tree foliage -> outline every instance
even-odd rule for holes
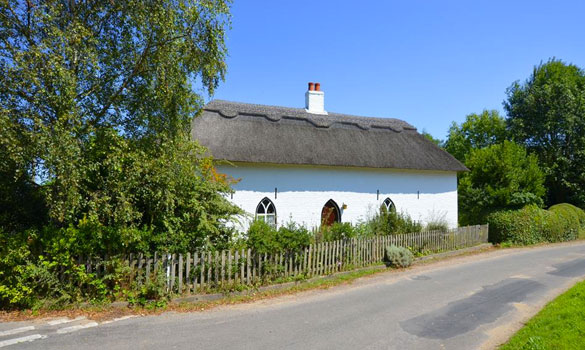
[[[450,126],[448,138],[445,142],[444,149],[464,164],[467,157],[473,149],[479,149],[503,142],[507,137],[506,122],[499,114],[497,110],[485,110],[480,114],[469,114],[461,125],[454,123]]]
[[[427,139],[432,142],[436,145],[440,147],[442,147],[443,141],[434,137],[430,133],[423,129],[422,133],[421,134]]]
[[[188,0],[155,2],[133,1],[0,1],[0,108],[1,194],[0,207],[9,211],[0,218],[0,225],[12,231],[29,216],[46,213],[46,219],[30,221],[37,226],[48,225],[58,229],[78,226],[81,222],[93,226],[96,237],[107,231],[113,241],[135,242],[139,235],[124,238],[127,232],[151,232],[149,245],[160,245],[182,250],[221,239],[223,221],[236,211],[221,194],[229,191],[229,180],[216,173],[205,150],[189,140],[190,122],[203,103],[200,92],[212,93],[225,74],[225,30],[230,25],[229,2],[221,0],[188,1]],[[17,209],[20,202],[34,204],[29,208]]]
[[[547,62],[536,67],[527,81],[523,83],[515,82],[507,91],[508,98],[504,105],[509,117],[508,121],[510,130],[516,141],[524,144],[528,150],[538,155],[546,176],[546,185],[549,189],[549,204],[570,202],[581,206],[585,206],[585,72],[578,67],[552,58]]]
[[[481,149],[473,150],[467,158],[466,165],[470,171],[461,175],[459,181],[459,204],[461,209],[460,218],[460,223],[464,225],[485,223],[485,219],[488,214],[494,211],[506,209],[519,209],[528,204],[543,205],[542,198],[545,194],[544,175],[538,164],[537,156],[533,155],[528,155],[523,146],[505,140],[503,143],[490,146]]]

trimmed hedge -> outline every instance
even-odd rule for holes
[[[569,204],[564,203],[553,206],[548,210],[542,209],[532,205],[519,210],[496,212],[488,216],[488,222],[490,226],[489,235],[490,242],[495,243],[507,242],[509,243],[525,245],[543,242],[557,242],[574,240],[585,231],[585,211]]]
[[[562,203],[551,206],[548,210],[554,212],[563,217],[567,220],[572,222],[575,225],[579,225],[582,234],[585,230],[585,211],[573,205],[566,203]]]

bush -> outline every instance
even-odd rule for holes
[[[323,241],[331,241],[347,239],[356,238],[357,234],[355,227],[350,223],[337,223],[337,222],[329,226],[322,226],[321,231]]]
[[[414,220],[406,213],[400,213],[393,211],[388,212],[384,206],[380,211],[380,212],[366,222],[366,225],[370,227],[369,231],[373,232],[376,235],[380,235],[399,234],[421,232],[422,228],[421,223]]]
[[[583,231],[582,219],[585,215],[581,209],[565,204],[553,207],[549,210],[541,209],[534,205],[531,205],[519,210],[495,212],[488,216],[488,222],[490,226],[489,236],[491,243],[500,243],[505,242],[524,245],[533,244],[543,242],[557,242],[573,240]]]
[[[399,267],[405,268],[411,265],[414,259],[414,255],[407,249],[403,247],[398,247],[394,245],[391,245],[385,248],[385,260],[390,266]]]
[[[576,235],[579,237],[583,237],[585,234],[585,211],[573,205],[566,203],[562,203],[551,206],[548,210],[564,220],[569,227],[570,230],[576,230]]]
[[[263,221],[255,220],[250,226],[247,232],[247,246],[258,253],[272,253],[285,250],[288,251],[297,251],[307,246],[312,243],[312,233],[304,227],[291,222],[282,227],[278,230]]]
[[[102,300],[112,295],[102,280],[86,272],[84,267],[75,264],[72,256],[65,251],[60,251],[52,246],[49,254],[36,254],[33,248],[35,241],[36,231],[28,231],[23,234],[7,234],[0,231],[0,309],[33,308],[49,308],[83,300]]]
[[[304,248],[311,244],[313,240],[313,234],[306,228],[304,226],[298,225],[291,220],[285,226],[281,226],[278,231],[277,237],[277,241],[279,245],[282,250],[295,251],[299,251]]]
[[[277,238],[278,232],[275,228],[263,221],[259,220],[255,220],[248,229],[247,234],[247,243],[248,247],[255,251],[259,253],[271,253],[280,250],[280,245]]]
[[[433,222],[428,222],[425,227],[426,232],[427,231],[436,231],[445,232],[449,230],[449,226],[447,222],[445,221],[431,221]]]

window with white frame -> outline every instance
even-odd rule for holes
[[[272,201],[266,197],[261,200],[256,209],[256,219],[261,220],[265,222],[274,227],[276,227],[276,210],[274,205]]]
[[[395,206],[393,202],[390,198],[386,198],[383,202],[383,206],[386,210],[387,212],[391,212],[396,210]]]

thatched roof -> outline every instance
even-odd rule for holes
[[[192,126],[192,137],[208,148],[215,158],[236,162],[317,165],[452,171],[463,171],[467,170],[459,161],[417,132],[415,128],[400,119],[361,117],[335,113],[324,115],[310,114],[304,109],[247,104],[218,100],[213,100],[205,106],[201,115],[194,119]]]

